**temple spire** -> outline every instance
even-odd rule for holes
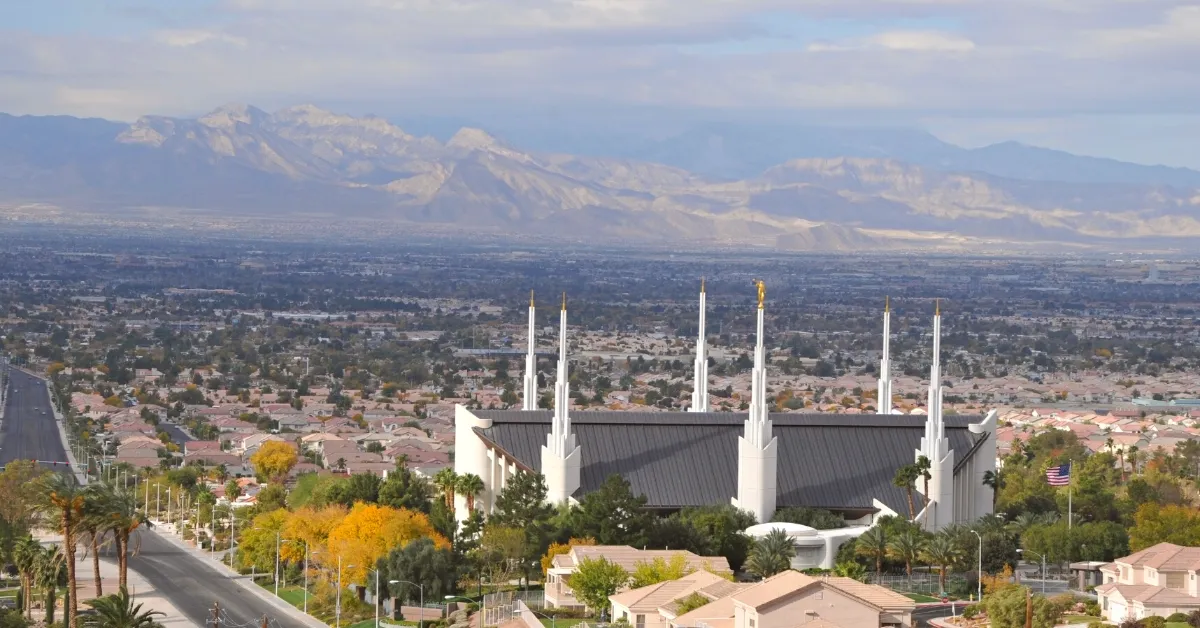
[[[940,364],[940,344],[941,326],[940,299],[935,303],[935,312],[933,328],[933,350],[927,404],[927,413],[924,436],[921,440],[920,449],[915,452],[918,463],[924,456],[929,462],[929,493],[926,497],[929,505],[920,517],[925,529],[936,531],[955,521],[954,502],[954,453],[946,436],[943,414],[943,391]],[[924,493],[924,483],[918,483],[918,491]]]
[[[885,296],[885,306],[883,318],[883,334],[882,355],[880,367],[880,376],[878,381],[877,398],[877,413],[882,414],[888,414],[892,412],[892,403],[893,397],[890,373],[890,298]]]
[[[564,291],[560,319],[559,355],[554,393],[554,409],[550,432],[547,436],[547,443],[542,448],[542,472],[546,480],[547,488],[547,499],[552,503],[560,503],[566,501],[580,486],[580,455],[575,436],[572,432],[568,406],[570,402],[567,357],[567,320],[566,295]]]
[[[765,382],[766,378],[764,332],[765,283],[757,279],[756,284],[758,296],[757,325],[757,338],[752,379],[751,401],[743,435],[739,437],[738,494],[733,501],[736,506],[753,513],[759,522],[767,522],[773,517],[776,505],[777,473],[777,440],[773,435],[773,424],[770,418],[766,397]]]
[[[530,411],[537,409],[537,361],[535,347],[536,342],[535,319],[535,308],[534,293],[531,289],[528,316],[528,346],[523,383],[523,410]]]
[[[699,319],[698,336],[694,369],[694,388],[692,396],[692,401],[689,411],[694,412],[709,412],[709,399],[707,390],[708,378],[706,338],[706,295],[704,279],[702,277],[699,299]]]

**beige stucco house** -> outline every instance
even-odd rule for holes
[[[583,560],[603,558],[622,567],[629,573],[633,573],[639,563],[649,563],[658,558],[668,562],[681,556],[687,569],[694,571],[706,571],[718,574],[732,574],[727,558],[720,556],[701,556],[685,550],[640,550],[630,546],[599,545],[594,546],[575,546],[568,553],[555,556],[547,573],[545,589],[545,601],[548,606],[568,608],[582,608],[583,604],[576,599],[570,587],[570,578]]]
[[[800,626],[811,628],[856,628],[911,627],[915,603],[908,598],[885,588],[839,577],[813,577],[794,571],[786,571],[673,619],[669,623],[672,628],[790,628]]]
[[[1200,608],[1200,548],[1180,546],[1168,543],[1161,543],[1100,567],[1104,583],[1095,588],[1104,618],[1117,624],[1127,619],[1139,619],[1150,616],[1168,616],[1177,612],[1189,613]]]

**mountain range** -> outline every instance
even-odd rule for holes
[[[700,126],[669,138],[596,155],[521,150],[477,128],[463,127],[446,140],[415,136],[379,116],[353,117],[302,104],[271,113],[246,105],[228,105],[196,118],[145,116],[130,124],[96,119],[0,115],[0,207],[45,204],[67,211],[101,212],[108,215],[149,208],[179,208],[200,214],[261,216],[279,220],[327,220],[348,217],[434,227],[563,238],[641,242],[696,241],[765,243],[792,250],[838,250],[1054,242],[1080,245],[1121,243],[1135,248],[1159,241],[1200,238],[1200,171],[1131,164],[1009,143],[971,150],[949,145],[920,130],[888,129],[763,128]]]

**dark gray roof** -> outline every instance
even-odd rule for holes
[[[737,439],[742,433],[746,413],[713,413],[580,411],[571,413],[573,427],[582,450],[581,493],[593,491],[609,476],[616,473],[628,479],[635,493],[645,494],[651,507],[667,508],[727,503],[737,492]],[[794,413],[771,414],[778,443],[778,506],[808,506],[842,510],[872,510],[874,497],[898,512],[907,512],[907,494],[891,484],[896,468],[912,462],[924,431],[924,417],[892,415],[845,415]],[[476,428],[476,433],[529,468],[540,472],[540,447],[546,442],[552,411],[513,411],[475,410],[472,414],[492,421],[491,428]],[[946,432],[959,465],[975,452],[980,437],[967,431],[967,425],[982,420],[979,416],[946,416]]]

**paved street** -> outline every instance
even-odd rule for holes
[[[0,465],[19,459],[31,459],[63,463],[59,468],[65,468],[67,458],[61,442],[54,416],[43,381],[14,368],[10,370],[10,386],[3,424],[0,434]]]
[[[302,624],[267,601],[249,592],[207,560],[161,537],[155,532],[137,533],[140,538],[140,551],[130,559],[130,567],[155,587],[156,594],[166,599],[190,621],[198,625],[207,625],[214,602],[219,601],[226,621],[223,625],[240,625],[259,621],[264,614],[276,621],[272,625],[298,626]],[[10,371],[11,385],[3,426],[0,430],[0,464],[21,458],[50,461],[67,461],[43,381],[14,369]]]

